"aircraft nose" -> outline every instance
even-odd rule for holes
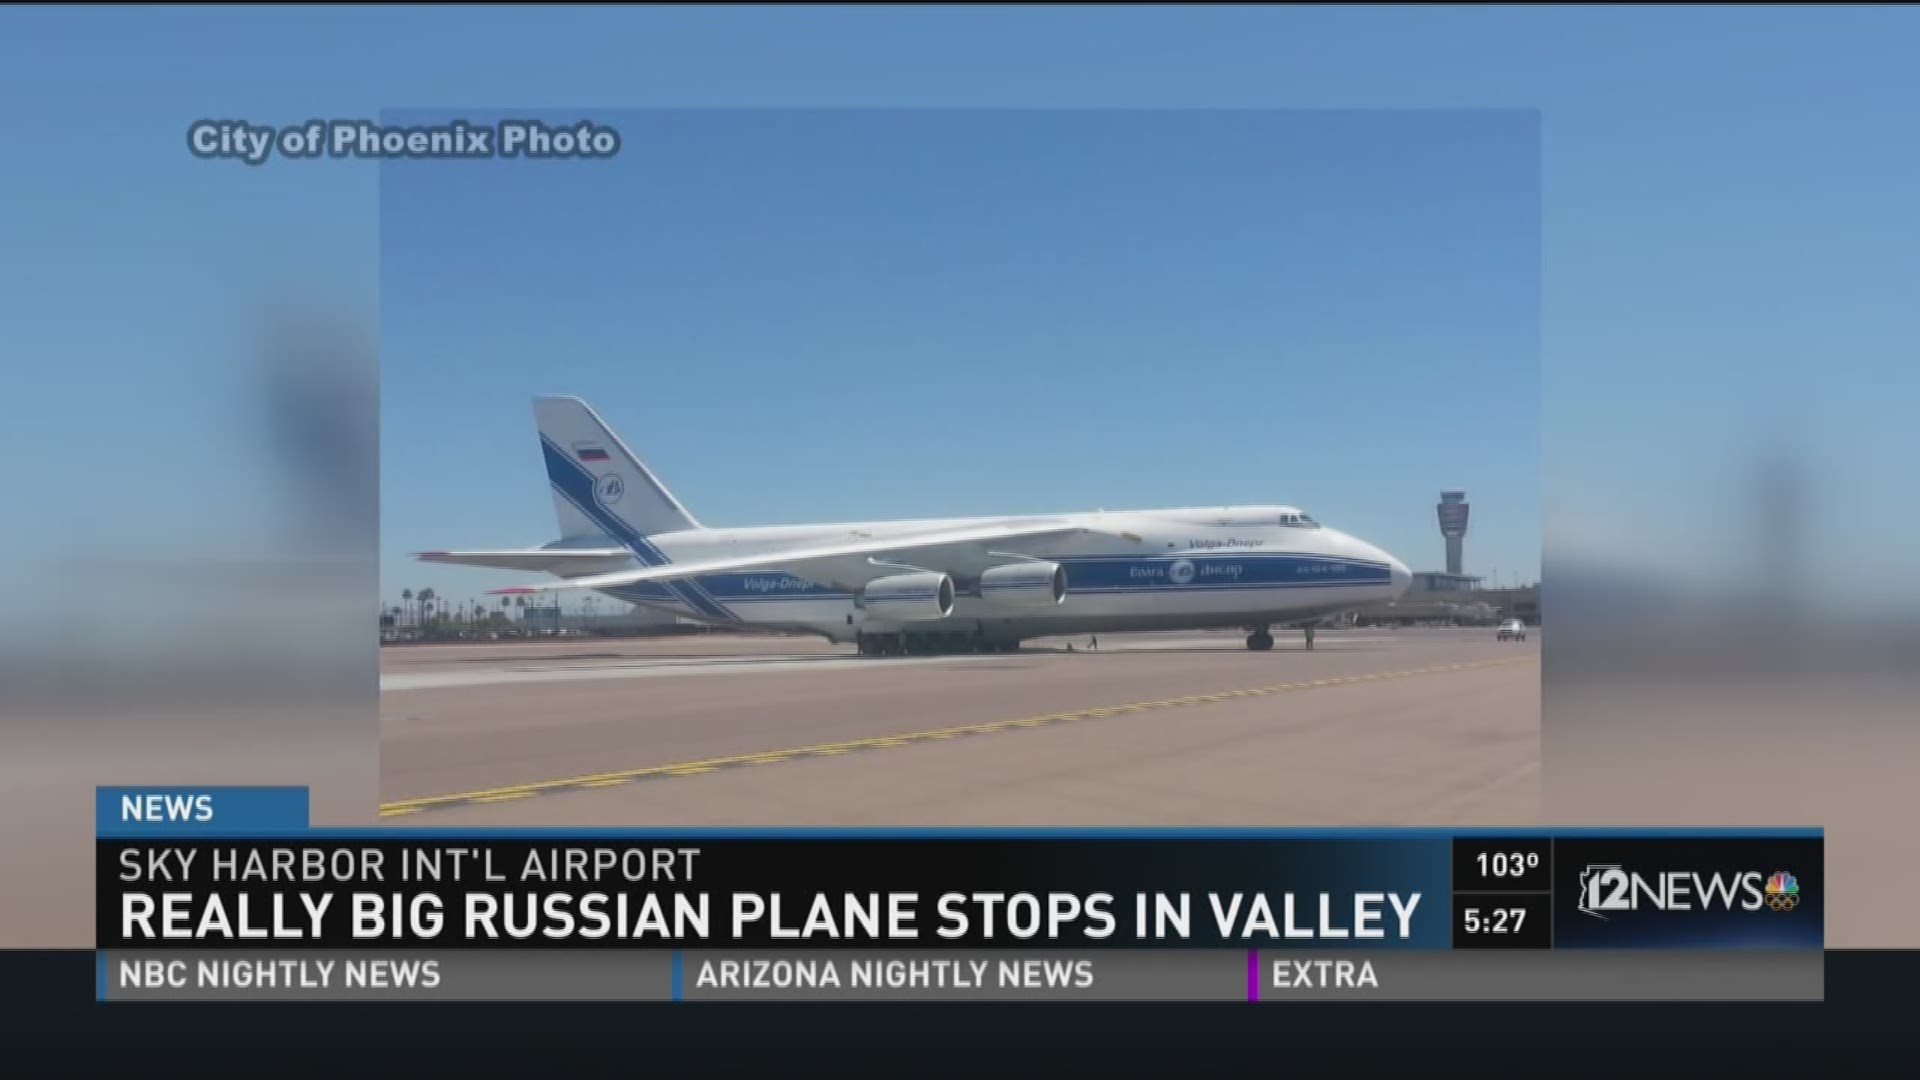
[[[1396,598],[1401,595],[1409,588],[1411,581],[1411,574],[1409,568],[1402,562],[1389,556],[1388,560],[1393,593]]]

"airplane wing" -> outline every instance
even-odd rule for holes
[[[528,594],[581,589],[603,589],[745,570],[779,571],[843,587],[854,587],[878,577],[920,569],[964,573],[1005,561],[988,553],[982,544],[1095,532],[1085,526],[1056,521],[1052,523],[995,524],[947,529],[875,539],[851,540],[734,557],[726,557],[576,577],[562,582],[490,590],[493,595]],[[908,565],[875,565],[871,560],[879,556],[908,560]]]
[[[593,549],[522,549],[414,552],[419,561],[535,572],[546,572],[568,577],[583,574],[608,571],[631,563],[632,554],[626,548]]]

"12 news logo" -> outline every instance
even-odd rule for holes
[[[1580,873],[1579,911],[1605,921],[1609,912],[1638,911],[1644,907],[1661,911],[1687,911],[1715,909],[1756,911],[1763,908],[1779,912],[1793,911],[1800,902],[1801,887],[1794,874],[1780,869],[1770,875],[1757,871],[1703,876],[1697,872],[1673,871],[1646,877],[1615,864],[1590,864]]]

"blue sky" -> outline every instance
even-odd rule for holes
[[[1758,449],[1777,441],[1817,479],[1811,519],[1867,523],[1813,570],[1871,597],[1885,580],[1913,580],[1920,507],[1889,494],[1910,489],[1920,260],[1920,141],[1910,137],[1920,84],[1911,59],[1920,13],[1910,8],[1479,8],[330,9],[7,9],[0,13],[0,136],[12,152],[0,177],[0,302],[12,411],[0,437],[7,460],[27,464],[59,445],[62,469],[11,468],[14,504],[34,507],[30,529],[10,531],[1,582],[27,611],[70,600],[96,562],[61,563],[84,549],[273,558],[316,516],[265,447],[253,356],[261,311],[277,303],[315,310],[376,343],[384,330],[382,167],[356,162],[200,162],[185,152],[186,125],[204,115],[280,124],[401,108],[1220,108],[1537,110],[1540,118],[1540,448],[1547,562],[1589,554],[1699,578],[1741,572],[1740,544],[1753,530],[1740,485]],[[1335,505],[1280,466],[1212,474],[1201,456],[1074,448],[1033,457],[1032,485],[985,497],[999,469],[950,475],[944,499],[899,479],[954,459],[934,446],[898,450],[882,462],[812,460],[753,487],[717,448],[664,436],[672,422],[570,375],[568,387],[595,396],[699,512],[717,521],[779,519],[778,509],[844,496],[864,514],[1048,508],[1063,502],[1151,502],[1174,481],[1194,499],[1293,498],[1332,518]],[[1085,302],[1038,320],[1030,297],[998,293],[1004,323],[969,322],[957,306],[924,296],[857,325],[787,309],[786,358],[753,349],[753,363],[879,365],[875,350],[910,339],[909,317],[949,333],[915,348],[969,348],[969,365],[1006,363],[1092,334]],[[436,519],[431,544],[535,541],[543,507],[528,493],[525,404],[446,378],[471,445],[444,461],[422,453],[415,497],[491,511]],[[1130,369],[1184,346],[1153,315],[1232,299],[1117,286],[1110,277],[1082,283],[1082,296],[1156,297],[1126,320]],[[696,306],[646,343],[685,355],[692,337],[748,352],[775,329],[734,312],[720,333],[695,333]],[[1496,481],[1444,477],[1475,491],[1474,564],[1494,562]],[[1429,539],[1429,478],[1390,476],[1416,499],[1379,536]],[[1244,368],[1272,341],[1252,320],[1226,321],[1211,346]],[[547,363],[618,373],[635,344],[608,339]],[[845,301],[852,255],[810,274],[803,295]],[[392,416],[408,405],[398,363],[412,341],[387,340]],[[1328,346],[1338,311],[1315,311],[1320,325],[1284,347]],[[767,427],[765,400],[736,403],[738,427]],[[1348,331],[1373,346],[1392,328],[1354,318]],[[896,203],[840,208],[867,225]],[[79,405],[107,437],[74,437]],[[1406,499],[1385,490],[1371,513],[1400,514]],[[796,438],[779,447],[782,462],[819,450]],[[568,166],[543,178],[585,185],[589,174]],[[781,383],[781,393],[817,401],[822,388]],[[637,321],[649,308],[639,302],[606,317]],[[485,318],[513,327],[514,311],[497,306]],[[481,469],[480,442],[504,464]]]
[[[709,526],[1288,501],[1424,566],[1440,555],[1431,506],[1441,486],[1465,486],[1476,504],[1475,568],[1535,576],[1538,565],[1539,119],[1531,111],[1065,110],[680,110],[594,114],[623,133],[623,153],[606,163],[448,162],[388,164],[382,183],[383,560],[388,592],[425,583],[445,595],[515,576],[407,564],[405,551],[444,546],[537,543],[553,537],[552,509],[527,411],[533,392],[586,396]],[[397,113],[395,123],[447,122],[456,114]]]

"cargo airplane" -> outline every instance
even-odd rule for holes
[[[1250,650],[1271,649],[1271,627],[1310,624],[1344,610],[1402,595],[1411,578],[1406,566],[1382,549],[1323,525],[1294,507],[1278,505],[738,528],[704,528],[584,401],[569,397],[535,398],[535,414],[561,538],[536,549],[417,552],[422,561],[549,573],[557,582],[493,590],[497,596],[587,590],[703,623],[818,634],[868,655],[1014,651],[1025,638],[1110,631],[1246,628]]]

